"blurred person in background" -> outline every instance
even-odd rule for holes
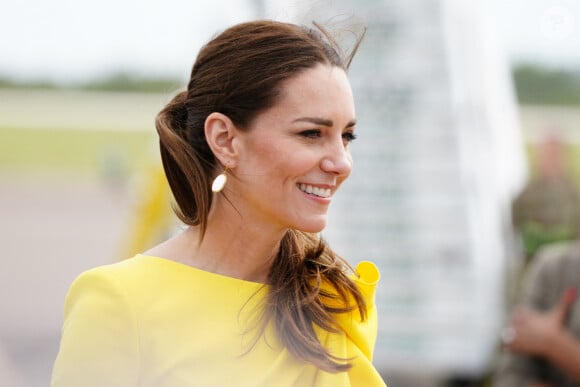
[[[159,113],[156,123],[165,173],[176,202],[178,216],[187,226],[181,233],[135,257],[87,271],[74,280],[67,296],[60,349],[53,369],[52,386],[229,386],[386,386],[371,361],[378,327],[374,293],[380,273],[370,261],[359,264],[354,272],[318,234],[327,223],[327,210],[333,196],[353,168],[348,144],[355,138],[355,114],[353,98],[346,71],[361,39],[346,56],[325,30],[269,21],[257,21],[232,26],[202,48],[193,67],[187,90],[180,93]]]
[[[565,164],[564,145],[557,135],[551,134],[538,144],[536,150],[536,163],[535,174],[514,201],[512,208],[512,215],[514,226],[519,236],[524,254],[524,269],[541,246],[549,243],[577,239],[580,235],[580,195],[575,182]]]
[[[580,242],[564,242],[547,245],[541,248],[525,273],[520,303],[513,312],[508,326],[504,331],[502,336],[504,350],[500,357],[493,383],[493,387],[580,387],[580,303],[577,296],[577,291],[580,286]]]

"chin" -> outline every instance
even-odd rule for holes
[[[303,223],[298,225],[296,225],[295,229],[308,233],[318,233],[322,231],[326,226],[326,219],[323,220],[323,221]]]

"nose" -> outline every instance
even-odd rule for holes
[[[329,173],[342,177],[348,177],[352,170],[353,161],[349,149],[344,144],[342,139],[338,145],[329,146],[325,155],[320,162],[320,166],[323,171]]]

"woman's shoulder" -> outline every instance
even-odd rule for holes
[[[130,315],[140,315],[161,302],[179,297],[183,294],[202,294],[201,288],[203,284],[191,277],[189,271],[177,263],[160,258],[137,255],[129,259],[88,269],[76,277],[70,286],[65,299],[65,314],[69,315],[76,310],[84,310],[97,315],[101,311],[114,311],[114,315],[124,315],[120,311],[127,310],[131,311]],[[190,297],[189,302],[194,302],[200,297]]]
[[[145,273],[159,270],[155,267],[160,265],[149,257],[138,254],[133,257],[115,262],[105,264],[88,269],[80,273],[75,280],[75,282],[80,280],[95,279],[124,281],[129,281],[133,278],[142,278]]]
[[[240,297],[247,296],[258,292],[263,293],[262,285],[220,275],[202,270],[186,264],[166,258],[151,255],[137,254],[136,256],[117,262],[96,267],[88,270],[80,274],[71,285],[71,289],[93,287],[108,288],[139,299],[159,298],[160,294],[211,294],[218,296],[230,297],[234,294]]]
[[[165,283],[178,280],[180,274],[183,270],[178,263],[155,257],[139,255],[113,263],[106,264],[89,269],[79,274],[71,284],[70,291],[89,289],[108,289],[128,294],[142,294],[153,288],[158,288]]]

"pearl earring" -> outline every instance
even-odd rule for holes
[[[212,192],[217,193],[222,191],[227,181],[227,177],[225,169],[224,171],[215,178],[212,183]]]

